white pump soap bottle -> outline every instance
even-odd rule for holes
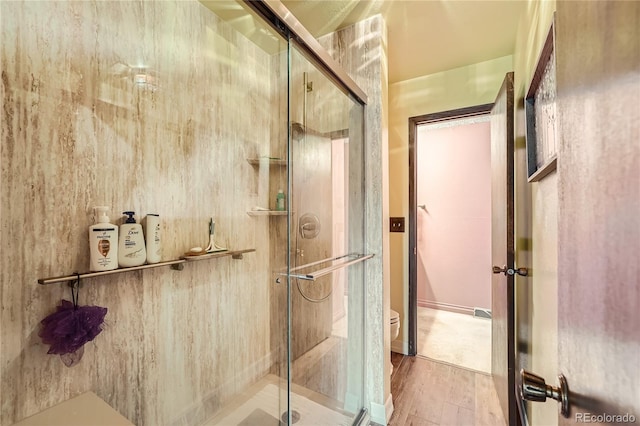
[[[107,215],[108,207],[104,206],[94,206],[96,224],[89,226],[90,264],[90,271],[95,272],[113,270],[118,268],[118,227],[110,223]]]
[[[124,223],[120,227],[120,231],[118,253],[118,263],[120,267],[126,267],[139,266],[145,263],[146,257],[146,251],[142,226],[136,222],[134,218],[135,212],[131,211],[126,211],[122,213],[128,216]]]

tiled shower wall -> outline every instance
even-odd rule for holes
[[[250,206],[270,204],[268,182],[244,159],[269,153],[270,111],[281,107],[271,94],[272,58],[222,22],[198,2],[1,2],[2,115],[0,272],[1,282],[1,424],[9,424],[90,389],[137,425],[197,424],[236,392],[270,368],[269,221],[245,215]],[[179,258],[189,247],[207,245],[209,216],[215,218],[218,243],[234,249],[256,248],[241,260],[226,258],[196,262],[177,272],[167,267],[83,280],[79,303],[108,307],[105,331],[87,345],[81,363],[68,369],[38,338],[39,323],[64,298],[71,298],[66,284],[38,285],[36,279],[89,270],[87,231],[94,205],[109,205],[111,220],[119,220],[122,210],[135,210],[140,220],[146,213],[159,213],[162,220],[164,260]]]

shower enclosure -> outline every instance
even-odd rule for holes
[[[273,66],[270,75],[272,114],[268,139],[250,148],[249,155],[257,176],[258,206],[247,213],[262,225],[270,243],[269,281],[264,284],[270,288],[270,345],[272,364],[267,374],[220,410],[210,424],[276,424],[280,421],[290,424],[321,424],[346,425],[355,423],[362,418],[364,401],[363,341],[364,313],[364,201],[363,197],[364,153],[364,106],[326,70],[286,27],[269,25],[268,10],[240,2],[247,14],[242,18],[235,17],[231,24],[243,21],[245,34],[269,55]],[[285,209],[279,210],[275,199],[281,190],[285,195]],[[250,15],[254,28],[247,33],[246,21]]]
[[[232,396],[206,424],[275,424],[279,421],[289,424],[308,425],[350,425],[362,420],[364,412],[364,262],[368,257],[364,251],[364,105],[316,57],[272,10],[257,2],[216,2],[202,2],[232,28],[242,34],[269,58],[271,69],[261,76],[263,84],[269,87],[270,121],[259,140],[249,141],[245,150],[255,181],[254,203],[248,212],[269,241],[269,262],[264,284],[269,288],[269,307],[270,361],[269,370]],[[284,210],[275,202],[279,192],[284,192],[285,201]]]
[[[371,273],[364,248],[364,94],[314,45],[319,43],[294,26],[276,1],[52,1],[0,2],[1,62],[3,107],[0,193],[2,229],[7,231],[0,260],[2,302],[0,424],[11,424],[89,391],[136,425],[349,425],[359,421],[374,396],[364,395],[365,273]],[[162,232],[161,263],[89,274],[88,228],[94,221],[92,206],[108,205],[112,223],[122,224],[120,212],[133,210],[140,221],[147,214],[159,214]],[[38,337],[40,321],[54,311],[62,299],[70,299],[68,281],[79,281],[80,304],[106,307],[105,328],[68,367]],[[200,249],[209,243],[223,249],[206,255]],[[285,199],[283,210],[275,205],[280,189]]]

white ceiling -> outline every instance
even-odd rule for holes
[[[517,27],[520,15],[527,7],[527,0],[304,0],[282,0],[283,3],[314,36],[318,37],[379,13],[385,18],[388,30],[389,83],[392,83],[451,69],[512,54],[514,50]]]

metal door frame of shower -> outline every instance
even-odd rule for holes
[[[242,0],[248,7],[257,13],[278,32],[292,38],[299,43],[306,53],[311,55],[320,66],[337,85],[347,91],[359,102],[363,105],[367,104],[368,98],[366,94],[357,84],[328,53],[313,36],[284,5],[280,0],[263,0],[259,1],[251,0]]]

